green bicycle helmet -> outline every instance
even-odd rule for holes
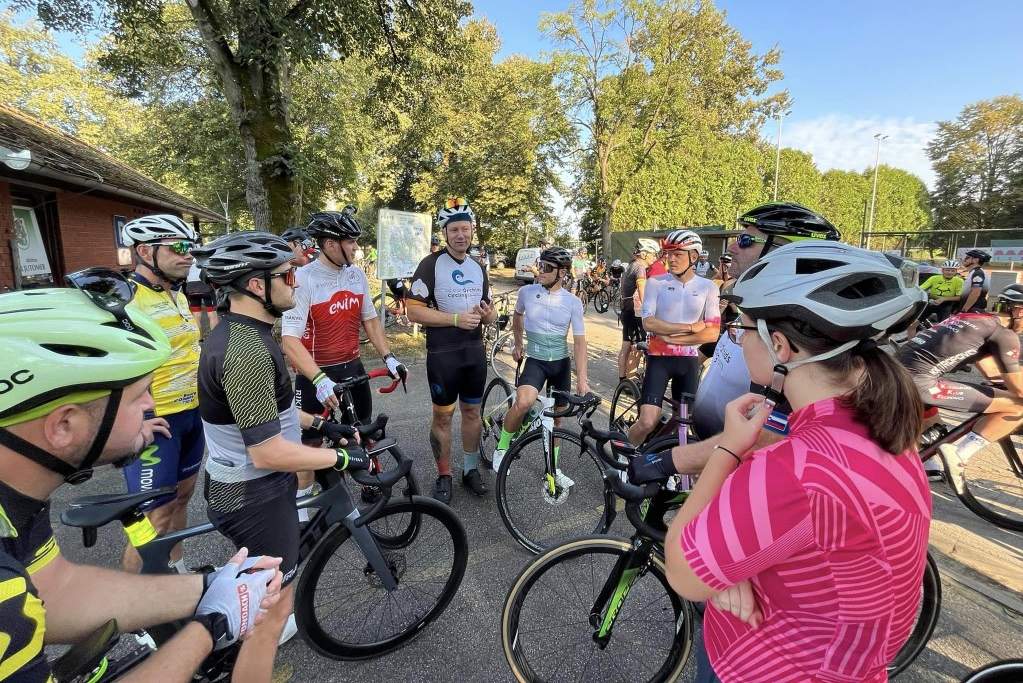
[[[104,448],[119,404],[121,390],[161,366],[171,354],[170,344],[161,328],[147,316],[129,308],[124,313],[137,329],[129,330],[119,324],[113,314],[94,305],[84,293],[71,289],[38,289],[0,294],[0,345],[5,351],[0,367],[0,443],[77,484],[89,478],[92,465]],[[7,431],[4,427],[48,414],[63,402],[89,402],[108,394],[112,396],[89,454],[77,469]]]

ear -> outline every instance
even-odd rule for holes
[[[792,360],[795,354],[789,341],[781,332],[775,331],[771,331],[771,337],[772,347],[780,363],[787,363]]]
[[[57,408],[43,419],[43,436],[45,440],[44,450],[56,453],[65,453],[74,446],[76,441],[81,437],[80,431],[90,424],[91,417],[84,408],[75,404],[69,404]]]
[[[247,282],[247,289],[254,294],[261,296],[265,294],[265,284],[263,276],[251,276]]]

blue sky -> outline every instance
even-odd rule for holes
[[[777,45],[782,51],[781,67],[786,77],[777,86],[788,90],[795,104],[783,127],[783,145],[810,151],[821,168],[862,169],[873,165],[873,134],[880,131],[890,135],[881,148],[881,161],[920,174],[929,185],[934,179],[923,149],[933,134],[935,121],[954,118],[965,104],[999,95],[1023,92],[1023,40],[1019,39],[1023,18],[1023,2],[1017,0],[948,1],[862,0],[856,2],[776,0],[733,0],[718,2],[731,23],[761,53]],[[536,29],[541,13],[566,9],[568,0],[474,0],[475,11],[495,24],[502,39],[502,55],[520,53],[535,57],[552,48]],[[773,142],[776,127],[772,122],[763,131]]]

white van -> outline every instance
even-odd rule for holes
[[[541,252],[541,248],[523,248],[517,251],[515,262],[515,279],[521,282],[532,283],[534,279],[534,274],[532,269],[536,264]]]

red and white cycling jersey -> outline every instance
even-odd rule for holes
[[[301,338],[318,366],[329,366],[351,361],[359,357],[359,329],[361,322],[377,316],[369,297],[368,282],[365,274],[358,266],[349,266],[338,272],[317,260],[298,269],[296,273],[295,307],[283,314],[282,335]]]

